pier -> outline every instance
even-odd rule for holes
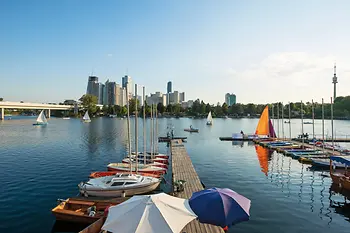
[[[223,137],[219,137],[219,140],[224,141],[253,141],[256,139],[252,138],[241,138]],[[291,138],[276,138],[276,140],[291,141],[298,142],[302,142],[302,139],[295,138],[289,139]],[[333,141],[335,142],[339,142],[350,143],[350,138],[334,138]],[[330,138],[325,138],[324,140],[321,138],[316,138],[317,141],[332,142],[332,139]],[[307,139],[304,140],[305,142],[313,140],[312,139],[311,137],[308,141]]]
[[[182,180],[186,181],[183,191],[174,193],[174,196],[181,198],[189,199],[192,195],[192,193],[198,191],[203,190],[203,186],[195,170],[191,160],[181,140],[171,140],[171,149],[172,171],[172,183],[178,180]],[[198,220],[194,220],[187,225],[181,232],[190,233],[199,233],[197,232],[206,233],[223,233],[224,231],[219,227],[213,225],[200,223]]]

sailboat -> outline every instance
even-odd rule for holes
[[[32,125],[47,125],[48,123],[44,113],[44,110],[42,110],[39,115],[36,121],[37,122]]]
[[[268,106],[266,106],[262,113],[260,118],[255,132],[255,136],[260,137],[276,138],[276,134],[270,118],[269,117],[269,111]]]
[[[86,196],[91,196],[114,197],[120,195],[132,196],[133,195],[145,193],[153,191],[158,187],[161,181],[160,179],[151,176],[147,176],[136,174],[138,171],[148,173],[153,173],[159,169],[167,171],[165,170],[167,169],[144,165],[141,167],[137,164],[133,167],[134,164],[130,162],[129,164],[123,163],[112,163],[108,165],[108,170],[121,172],[111,176],[104,176],[102,173],[100,178],[92,178],[87,182],[83,182],[78,185],[79,187],[80,193]],[[127,108],[128,140],[128,154],[131,155],[130,123],[129,106],[129,101],[127,101]],[[135,122],[136,126],[137,118],[137,112],[136,110],[135,118]],[[128,89],[126,86],[126,95],[128,95]],[[136,155],[137,153],[137,140],[136,142]],[[135,92],[137,97],[137,85]],[[135,128],[135,132],[137,136],[137,128]]]
[[[118,171],[123,172],[127,171],[134,172],[138,172],[156,174],[165,174],[167,170],[166,166],[162,163],[152,162],[148,164],[140,164],[138,160],[139,160],[137,156],[135,156],[134,161],[131,157],[131,145],[129,145],[129,154],[128,159],[122,161],[122,163],[110,163],[107,167],[108,171]],[[137,140],[138,136],[137,119],[137,106],[135,106],[135,148],[136,150],[135,155],[139,154],[137,150],[138,148]],[[135,96],[137,96],[137,87],[135,84]],[[127,105],[128,110],[129,112],[129,105]],[[129,121],[129,116],[128,118],[128,123]],[[130,133],[128,136],[130,137]],[[153,130],[153,128],[150,129]]]
[[[89,116],[88,111],[86,111],[85,115],[83,117],[83,122],[87,123],[91,122],[91,120]]]
[[[211,111],[210,111],[207,117],[207,123],[205,124],[209,125],[212,125],[213,123],[213,121]]]

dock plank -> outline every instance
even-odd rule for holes
[[[180,192],[174,193],[175,196],[182,198],[189,199],[192,195],[192,193],[198,191],[203,190],[203,186],[188,154],[181,140],[171,140],[172,173],[173,183],[177,180],[185,180],[186,182],[184,187],[184,191]],[[194,220],[185,226],[181,233],[222,233],[224,232],[221,227],[218,227],[213,225],[200,223],[198,220]]]

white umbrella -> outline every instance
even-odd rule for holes
[[[118,205],[110,207],[108,215],[102,229],[112,232],[135,233],[178,233],[191,221],[197,217],[197,216],[191,209],[188,203],[188,200],[174,197],[161,192],[160,194],[150,195],[134,196],[128,200]]]

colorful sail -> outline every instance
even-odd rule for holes
[[[268,136],[272,138],[276,138],[277,137],[273,126],[270,118],[269,123],[269,135]]]
[[[255,133],[257,135],[269,135],[269,119],[268,106],[266,106],[262,113],[257,126]]]
[[[273,126],[270,119],[269,118],[269,113],[268,106],[266,106],[262,113],[257,126],[255,133],[255,135],[264,135],[270,137],[275,138],[276,136]]]

